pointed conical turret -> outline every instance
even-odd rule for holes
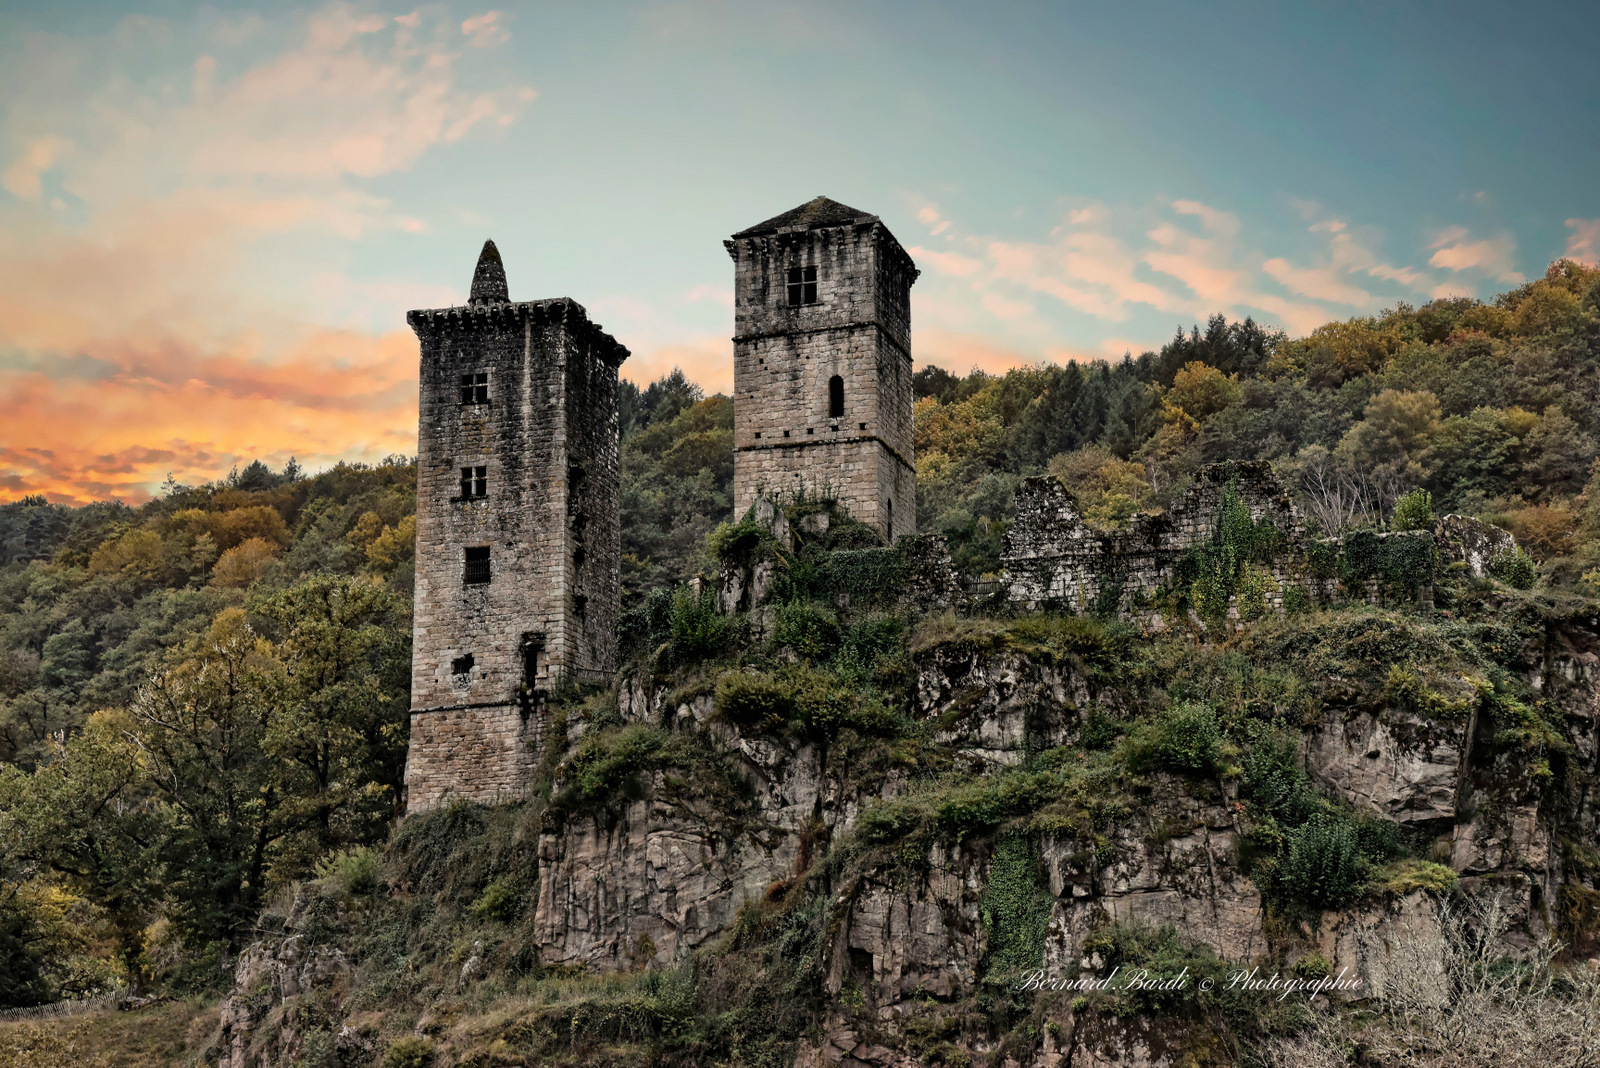
[[[502,260],[493,240],[486,240],[476,266],[469,299],[470,305],[480,305],[509,302],[508,286]]]

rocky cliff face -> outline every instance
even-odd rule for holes
[[[1523,945],[1556,928],[1588,949],[1570,906],[1593,896],[1594,833],[1597,700],[1593,682],[1600,644],[1589,618],[1523,600],[1498,605],[1499,623],[1472,627],[1363,610],[1301,633],[1288,623],[1219,651],[1172,644],[1165,653],[1107,654],[1105,633],[1082,628],[1043,633],[1026,622],[943,622],[914,641],[905,672],[906,722],[869,745],[852,734],[820,735],[733,722],[714,672],[689,685],[634,674],[572,718],[537,835],[528,946],[475,945],[468,961],[536,954],[535,970],[646,975],[745,952],[762,920],[803,906],[815,913],[816,1014],[790,1049],[797,1065],[1023,1064],[1156,1065],[1227,1063],[1231,1038],[1186,1006],[1120,1014],[1071,995],[1029,1002],[1002,963],[1023,960],[1053,976],[1094,975],[1133,959],[1126,945],[1163,928],[1201,962],[1285,972],[1307,960],[1381,990],[1403,948],[1427,943],[1434,915],[1427,890],[1445,876],[1509,889]],[[1267,796],[1246,739],[1270,728],[1296,740],[1298,768],[1353,829],[1388,833],[1402,873],[1328,907],[1313,896],[1286,905],[1296,831]],[[318,984],[336,988],[353,966],[334,945],[312,946],[294,920],[246,954],[226,1020],[231,1067],[266,1063],[292,1046],[284,1004]],[[1151,701],[1181,711],[1206,694],[1224,727],[1208,764],[1137,756],[1169,744],[1143,724]],[[584,746],[607,737],[694,749],[639,762],[629,786],[596,803],[571,801],[601,766]],[[356,1014],[327,1013],[327,1040],[350,1052],[373,1045]],[[477,982],[464,962],[450,989],[429,996],[448,1001]],[[720,793],[695,782],[733,783]]]

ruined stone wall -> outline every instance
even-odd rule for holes
[[[1256,522],[1268,518],[1284,537],[1285,550],[1270,568],[1277,592],[1271,606],[1281,608],[1283,588],[1308,579],[1303,528],[1289,495],[1265,463],[1225,463],[1202,468],[1194,484],[1165,515],[1137,515],[1125,531],[1104,534],[1085,525],[1074,497],[1056,478],[1045,476],[1026,479],[1016,493],[1016,518],[1005,539],[1002,556],[1011,600],[1034,608],[1053,603],[1080,613],[1103,607],[1112,596],[1120,614],[1133,615],[1171,581],[1182,554],[1215,538],[1225,492],[1231,483]]]
[[[893,537],[915,531],[909,290],[917,271],[888,230],[875,220],[848,225],[741,237],[726,243],[736,265],[735,402],[735,515],[742,515],[760,495],[804,492],[838,499],[858,519]],[[790,308],[784,287],[789,266],[818,267],[818,302]],[[839,375],[844,385],[844,414],[830,416],[829,381]]]
[[[408,315],[421,343],[416,579],[412,685],[412,730],[407,772],[409,811],[431,807],[450,794],[487,802],[515,795],[525,786],[540,713],[536,695],[564,676],[612,669],[614,621],[618,609],[617,370],[627,351],[589,321],[582,307],[567,299],[524,303],[498,301]],[[465,583],[466,549],[489,549],[490,581]],[[460,468],[487,468],[487,494],[463,497]],[[461,375],[487,374],[487,400],[461,402]]]
[[[1378,604],[1384,597],[1384,578],[1368,569],[1353,576],[1339,554],[1356,551],[1346,546],[1367,539],[1362,551],[1400,559],[1409,551],[1417,558],[1432,560],[1434,536],[1430,531],[1366,533],[1315,544],[1308,538],[1287,490],[1264,462],[1229,462],[1202,467],[1194,484],[1165,515],[1137,515],[1126,530],[1107,533],[1088,528],[1071,493],[1054,477],[1027,478],[1016,493],[1016,519],[1006,536],[1002,556],[1008,600],[1030,608],[1053,606],[1076,612],[1121,615],[1159,631],[1175,622],[1162,617],[1161,593],[1172,589],[1187,553],[1215,542],[1225,495],[1231,487],[1257,524],[1268,520],[1279,536],[1279,546],[1269,559],[1258,563],[1272,580],[1265,596],[1267,610],[1282,612],[1288,592],[1297,589],[1318,602],[1338,596]],[[1423,604],[1431,603],[1432,563],[1417,587],[1414,594]]]

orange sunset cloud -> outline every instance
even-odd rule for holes
[[[199,39],[182,86],[132,82],[123,69],[180,30],[152,19],[132,19],[102,41],[38,37],[27,52],[41,89],[18,88],[3,131],[13,147],[0,177],[0,298],[0,498],[40,493],[57,502],[148,499],[169,475],[181,482],[209,481],[257,458],[279,467],[293,455],[306,468],[415,452],[417,347],[401,316],[406,306],[451,304],[455,294],[401,280],[355,281],[340,269],[354,243],[368,237],[426,231],[426,223],[398,212],[363,182],[408,170],[433,149],[512,123],[537,95],[525,86],[463,88],[455,71],[462,47],[503,41],[507,16],[493,11],[458,25],[415,14],[392,19],[334,4],[299,17],[299,37],[241,67],[210,54],[253,32],[246,23]],[[300,242],[301,260],[287,271],[260,252],[288,235]],[[49,81],[50,70],[102,70],[65,88]],[[379,335],[330,325],[342,320],[394,324]]]
[[[131,502],[143,501],[170,474],[180,482],[204,481],[256,457],[280,467],[292,454],[310,468],[343,459],[414,453],[416,440],[416,342],[408,331],[377,337],[328,331],[307,337],[287,359],[265,364],[242,354],[201,354],[173,344],[151,349],[109,345],[80,357],[77,377],[57,376],[44,369],[0,372],[0,404],[8,414],[0,456],[0,486],[8,497],[39,492],[56,501],[74,503],[115,497]]]

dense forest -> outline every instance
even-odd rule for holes
[[[146,505],[103,502],[73,509],[33,497],[0,506],[0,1008],[72,997],[115,987],[211,992],[224,985],[265,901],[295,881],[347,870],[364,848],[387,840],[399,812],[406,741],[416,468],[406,457],[374,465],[344,464],[318,474],[254,463],[207,486],[168,485]],[[1509,529],[1534,558],[1540,588],[1600,593],[1600,270],[1561,260],[1536,280],[1487,302],[1452,298],[1325,325],[1302,338],[1218,316],[1133,359],[958,375],[932,365],[915,372],[918,528],[945,535],[958,570],[975,577],[996,571],[1016,485],[1027,475],[1053,473],[1077,495],[1091,524],[1109,530],[1176,500],[1200,465],[1222,459],[1269,460],[1296,492],[1305,519],[1327,533],[1389,524],[1396,500],[1427,492],[1435,513],[1465,513]],[[622,385],[623,596],[631,606],[714,566],[710,535],[731,519],[732,400],[704,393],[677,372],[643,389]]]

